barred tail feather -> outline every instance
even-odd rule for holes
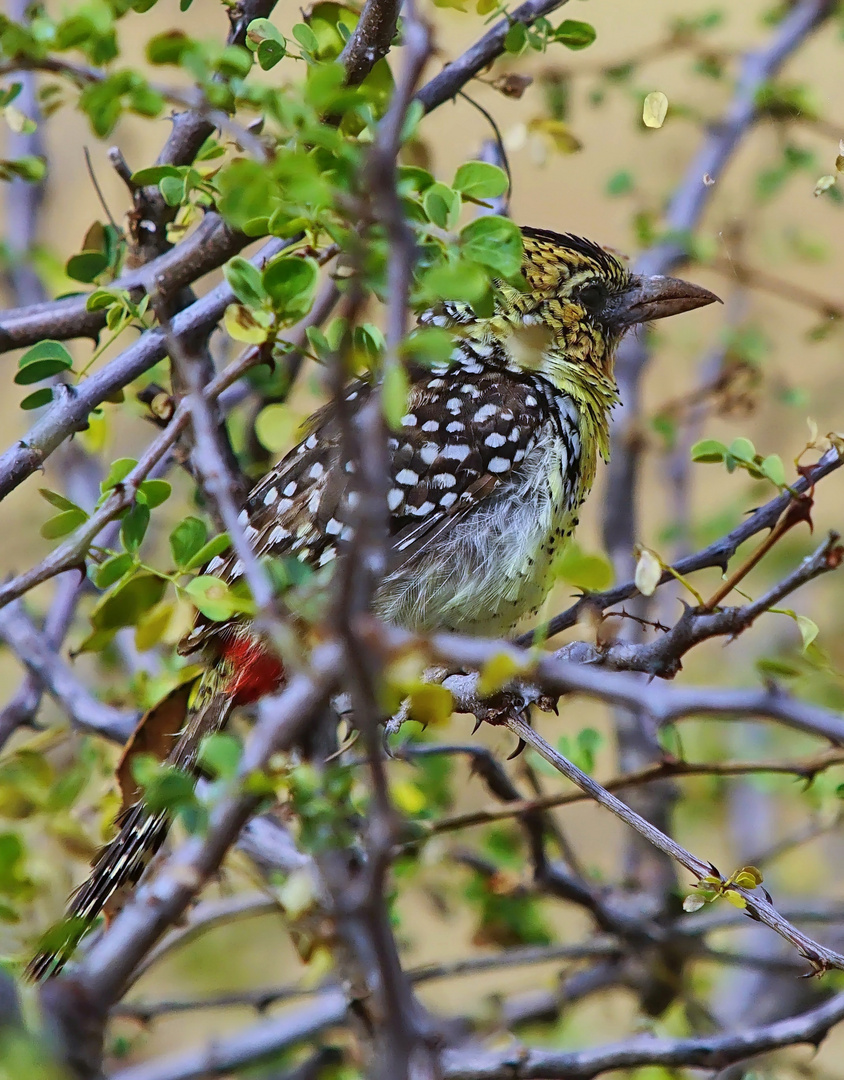
[[[171,822],[167,812],[150,812],[140,800],[127,808],[118,819],[119,832],[95,857],[89,878],[73,895],[64,919],[44,935],[38,952],[26,968],[26,975],[36,982],[58,974],[73,954],[80,941],[92,927],[101,913],[113,913],[121,907],[127,891],[139,881],[145,869],[166,838]],[[218,663],[206,669],[192,696],[178,739],[167,757],[167,763],[189,772],[195,771],[199,748],[203,739],[224,727],[234,703],[229,684],[232,673],[228,665]]]

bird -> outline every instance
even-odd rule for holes
[[[613,368],[618,343],[631,327],[707,305],[719,299],[710,290],[672,277],[636,275],[615,251],[574,235],[523,226],[521,282],[496,281],[493,313],[480,318],[469,303],[443,299],[419,315],[419,326],[442,328],[454,339],[447,361],[407,366],[409,389],[405,414],[389,433],[389,564],[374,594],[374,613],[391,624],[421,632],[452,631],[475,635],[504,635],[541,606],[552,585],[555,557],[577,524],[579,511],[592,486],[599,458],[609,459],[610,415],[619,398]],[[257,556],[294,557],[317,571],[337,562],[353,535],[358,497],[352,460],[344,460],[341,423],[331,404],[312,417],[300,442],[255,485],[239,517],[245,537]],[[186,714],[166,761],[185,772],[195,772],[200,741],[223,727],[232,711],[282,687],[285,666],[244,616],[217,623],[200,613],[178,649],[184,654],[200,653],[206,667],[187,699]],[[100,914],[112,910],[136,883],[168,832],[169,814],[148,809],[141,796],[118,818],[119,832],[97,855],[89,878],[73,897],[61,928],[47,939],[27,969],[35,981],[57,974]],[[232,585],[244,576],[243,563],[232,552],[215,556],[202,572]],[[344,387],[345,408],[357,413],[373,395],[373,381],[361,378]]]

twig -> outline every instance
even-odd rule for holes
[[[658,587],[675,580],[675,574],[686,576],[698,570],[717,566],[726,569],[727,563],[742,543],[763,530],[773,528],[792,499],[792,495],[786,492],[771,500],[748,516],[742,524],[700,551],[677,561],[672,567],[673,573],[666,571],[659,580]],[[639,594],[633,579],[623,584],[601,593],[586,594],[565,611],[551,619],[546,626],[522,635],[516,639],[516,644],[526,646],[553,636],[577,624],[590,608],[602,611]],[[844,460],[833,447],[825,453],[807,476],[802,476],[791,483],[790,490],[800,495],[823,478],[842,466]]]
[[[134,729],[139,715],[111,707],[96,699],[64,662],[46,635],[36,629],[18,602],[4,608],[0,613],[0,638],[39,681],[80,729],[97,733],[113,741],[124,743]]]
[[[470,1047],[445,1051],[442,1061],[445,1080],[550,1080],[590,1080],[603,1073],[651,1065],[667,1068],[694,1067],[719,1071],[728,1065],[767,1052],[803,1043],[818,1047],[830,1029],[844,1017],[844,994],[838,994],[818,1007],[795,1017],[730,1033],[679,1039],[658,1038],[652,1035],[636,1036],[624,1042],[578,1051],[559,1051],[547,1049],[529,1049],[518,1045],[495,1051],[486,1051]]]
[[[338,989],[323,992],[315,1001],[296,1010],[246,1028],[226,1037],[214,1040],[199,1049],[135,1065],[112,1073],[111,1080],[202,1080],[207,1077],[236,1071],[264,1059],[276,1058],[282,1051],[312,1039],[326,1029],[341,1023],[345,1018],[347,1007],[344,995]]]
[[[721,878],[723,885],[728,884],[710,863],[702,861],[641,817],[556,751],[521,718],[509,717],[506,721],[506,726],[564,776],[583,790],[597,803],[625,822],[655,847],[685,867],[700,881],[711,875]],[[784,919],[769,901],[746,889],[734,887],[745,902],[745,912],[748,916],[764,923],[791,943],[799,953],[809,961],[815,974],[833,968],[844,970],[844,956],[814,941]]]
[[[607,791],[615,792],[660,780],[700,776],[736,776],[760,774],[777,774],[798,777],[809,782],[827,769],[844,763],[844,751],[837,748],[797,761],[758,761],[692,762],[671,758],[649,764],[638,771],[613,777],[602,785]],[[583,792],[557,793],[485,807],[433,821],[428,828],[429,834],[436,835],[503,820],[529,813],[557,808],[589,800],[589,795]],[[796,843],[816,835],[815,831],[802,830]],[[758,866],[763,859],[754,856],[753,864]]]
[[[547,15],[563,6],[568,0],[528,0],[508,13],[507,17],[498,22],[481,38],[457,59],[446,66],[444,70],[421,88],[415,96],[427,113],[454,97],[460,89],[505,51],[505,40],[511,26],[517,21],[529,26],[539,18]]]

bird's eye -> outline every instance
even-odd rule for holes
[[[579,291],[577,295],[577,299],[581,306],[587,311],[591,313],[597,313],[602,307],[606,300],[606,292],[603,286],[598,283],[591,283],[583,286]]]

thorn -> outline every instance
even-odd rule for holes
[[[527,743],[521,738],[519,738],[515,750],[508,756],[506,760],[509,761],[516,759],[525,750]]]
[[[479,729],[483,723],[483,719],[476,716],[474,722],[473,728],[471,734],[474,735]]]

